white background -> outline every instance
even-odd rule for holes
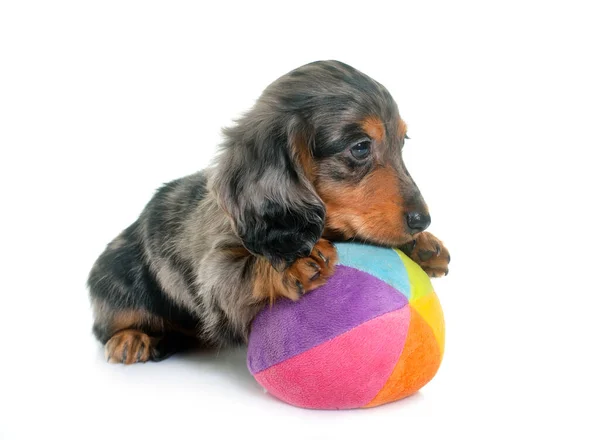
[[[598,438],[598,334],[598,167],[600,86],[598,12],[593,2],[375,2],[205,2],[121,1],[5,1],[0,4],[0,173],[1,184],[0,439],[195,438],[514,438]],[[447,354],[437,377],[414,397],[376,409],[333,412],[308,411],[290,407],[264,394],[246,370],[244,351],[177,356],[164,362],[126,367],[104,363],[100,345],[93,339],[85,281],[93,261],[112,237],[134,220],[158,185],[206,166],[220,139],[220,129],[249,107],[267,84],[288,71],[310,61],[333,58],[348,62],[389,87],[410,129],[406,160],[432,211],[432,231],[445,241],[453,255],[449,277],[435,282],[447,319]]]

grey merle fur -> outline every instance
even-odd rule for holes
[[[213,167],[167,184],[157,191],[137,220],[108,245],[93,267],[89,277],[89,287],[95,316],[94,333],[103,344],[112,336],[111,320],[122,310],[141,310],[156,316],[180,329],[192,332],[205,344],[219,346],[246,341],[251,321],[265,302],[252,296],[254,267],[259,258],[267,258],[279,272],[300,257],[308,255],[323,233],[326,214],[325,207],[299,162],[297,140],[301,139],[313,158],[326,164],[318,170],[332,179],[360,179],[365,172],[352,170],[353,162],[346,158],[331,160],[363,135],[356,122],[371,114],[378,114],[386,121],[398,118],[396,105],[384,87],[352,67],[336,61],[321,61],[303,66],[277,80],[266,89],[253,108],[232,127],[224,131],[225,141]],[[147,333],[154,332],[141,321],[137,327]],[[170,335],[167,326],[160,336]],[[165,351],[174,351],[179,347],[167,347]]]

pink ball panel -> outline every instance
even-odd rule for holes
[[[255,375],[258,382],[277,398],[296,406],[308,408],[333,409],[348,409],[367,405],[383,387],[390,376],[403,349],[407,334],[410,318],[410,308],[406,306],[401,309],[379,316],[311,349],[273,366]]]

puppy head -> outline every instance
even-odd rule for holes
[[[251,111],[232,128],[225,130],[226,140],[219,160],[214,186],[222,206],[231,217],[235,229],[249,251],[268,257],[275,267],[283,268],[299,257],[308,255],[316,242],[324,234],[333,239],[354,239],[390,246],[398,246],[412,240],[413,235],[425,229],[429,223],[428,210],[415,183],[410,176],[402,160],[402,152],[407,127],[400,117],[394,100],[383,86],[350,66],[336,61],[320,61],[303,66],[278,79],[265,90]]]

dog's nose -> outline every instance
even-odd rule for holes
[[[421,232],[425,230],[431,223],[431,219],[430,215],[417,212],[411,212],[407,214],[406,219],[408,227],[411,229],[413,234]]]

